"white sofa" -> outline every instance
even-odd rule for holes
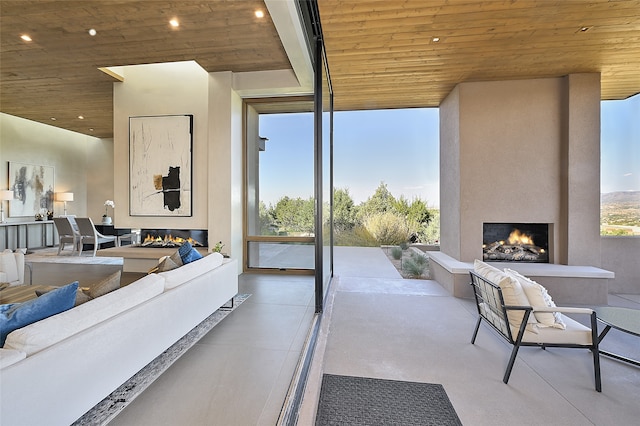
[[[170,271],[148,275],[124,287],[59,314],[14,331],[8,335],[4,347],[0,349],[0,424],[8,426],[19,425],[66,425],[71,424],[238,293],[237,260],[223,260],[221,255],[214,253]]]

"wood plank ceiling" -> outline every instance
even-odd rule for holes
[[[530,0],[490,1],[458,0],[318,0],[320,14],[337,110],[438,106],[455,85],[461,82],[556,77],[572,73],[601,72],[602,100],[623,99],[640,92],[640,1]]]
[[[582,72],[602,73],[602,99],[623,99],[640,92],[640,0],[539,0],[481,1],[471,0],[318,0],[337,110],[350,110],[437,106],[458,82],[553,77]],[[149,1],[102,0],[82,1],[38,0],[1,0],[0,5],[0,111],[98,137],[112,137],[113,106],[112,87],[114,79],[99,71],[99,67],[191,60],[197,61],[205,70],[235,72],[284,69],[291,67],[263,0]],[[176,16],[182,25],[172,31],[167,21]],[[266,17],[260,21],[253,13],[257,8],[265,11]],[[19,35],[29,33],[34,41],[26,44]],[[86,33],[91,27],[99,33],[93,38]]]
[[[97,69],[103,67],[194,60],[209,72],[224,71],[237,72],[288,69],[292,68],[262,0],[168,1],[133,1],[111,0],[77,1],[43,0],[1,0],[0,5],[0,111],[32,120],[99,137],[113,137],[113,84],[116,80]],[[168,23],[176,17],[181,25],[174,30]],[[21,34],[29,34],[33,41],[27,43],[20,39]],[[265,17],[259,20],[254,13],[257,9],[264,11]],[[87,33],[92,27],[98,32],[94,38]]]

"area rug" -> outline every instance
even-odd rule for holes
[[[76,421],[72,426],[99,425],[105,425],[117,415],[150,385],[181,356],[228,315],[252,295],[250,294],[237,294],[233,300],[233,306],[229,305],[220,308],[165,351],[107,397]]]
[[[462,425],[442,385],[438,384],[423,383],[323,374],[319,403],[315,426],[343,425],[360,425],[365,426],[376,425]]]

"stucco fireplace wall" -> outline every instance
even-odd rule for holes
[[[459,261],[468,262],[482,258],[482,222],[550,223],[553,234],[550,238],[552,249],[550,262],[559,264],[601,266],[599,224],[600,162],[600,75],[595,73],[553,78],[506,81],[462,83],[456,86],[440,106],[441,234],[441,251]]]

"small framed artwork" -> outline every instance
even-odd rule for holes
[[[130,117],[129,125],[130,137],[130,168],[129,172],[130,182],[130,216],[192,216],[192,151],[193,115],[169,115],[158,116]]]
[[[9,201],[9,217],[21,217],[28,216],[33,217],[44,210],[53,211],[54,195],[54,184],[55,170],[53,166],[38,165],[16,162],[9,162],[9,190],[13,190],[14,198]]]

